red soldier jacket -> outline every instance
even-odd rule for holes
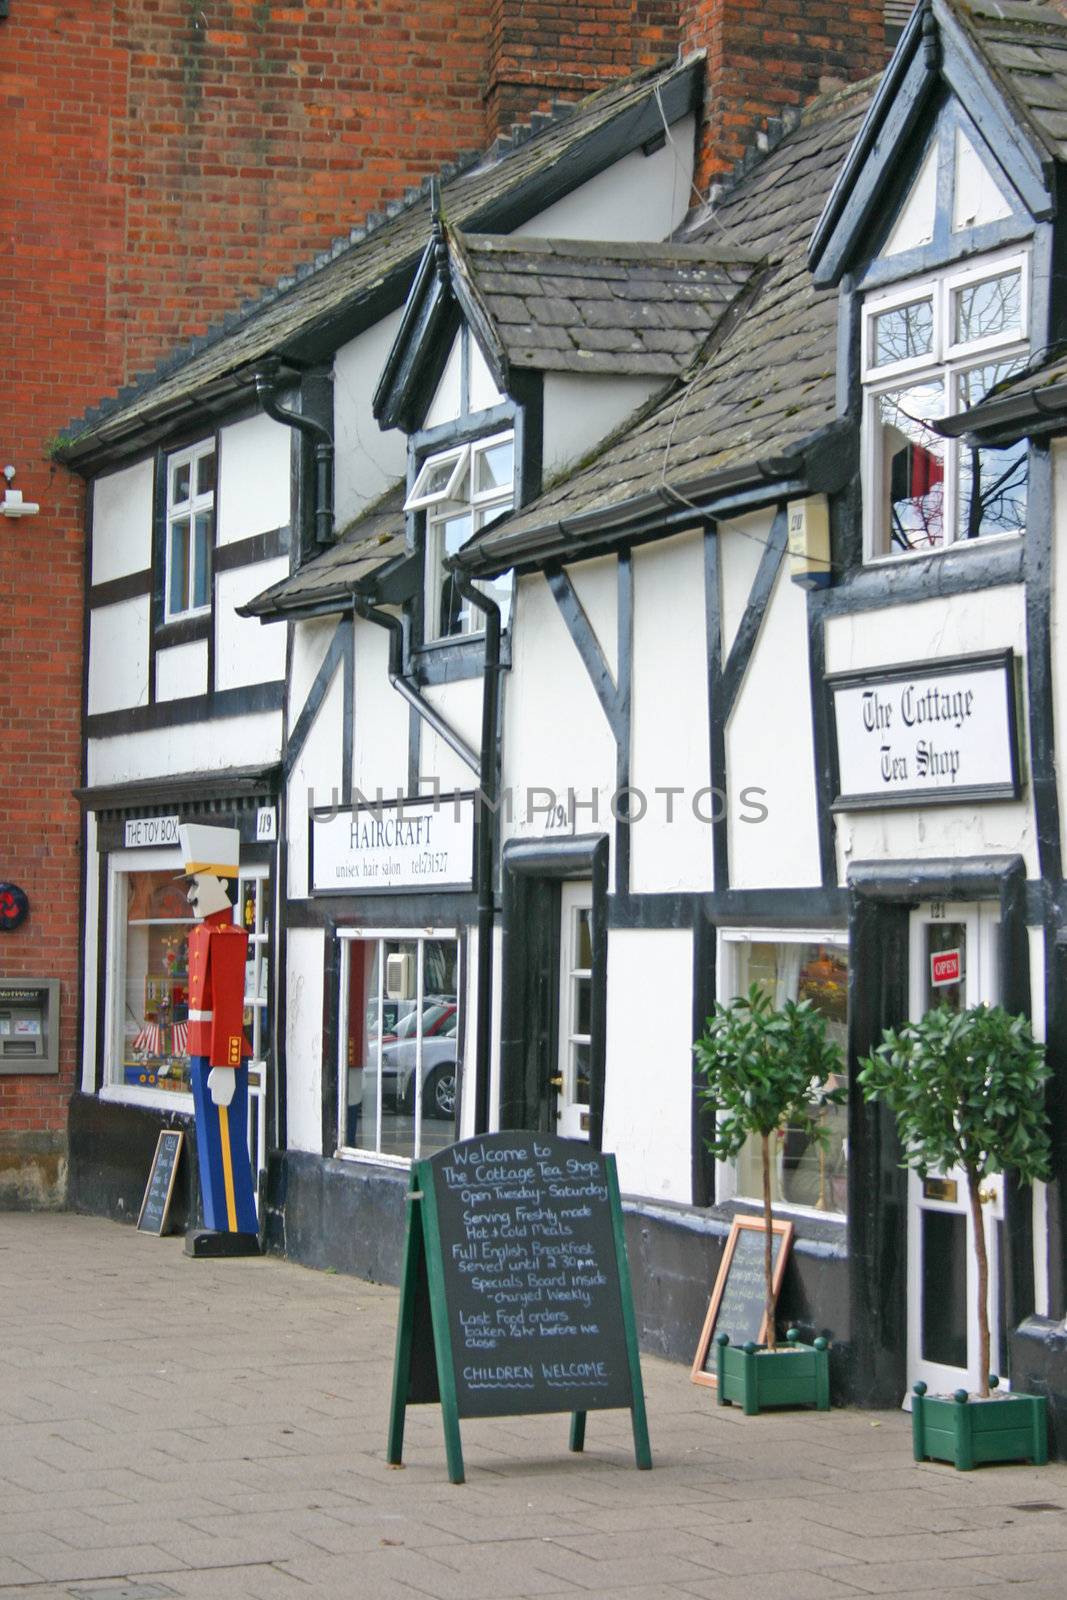
[[[221,911],[207,918],[190,932],[188,939],[189,970],[188,983],[189,1024],[188,1047],[190,1056],[208,1057],[209,1066],[240,1067],[243,1059],[251,1054],[243,1029],[245,964],[248,941],[248,932],[234,924],[228,911]]]

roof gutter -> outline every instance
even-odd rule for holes
[[[930,423],[934,431],[947,438],[960,438],[972,446],[1012,443],[1024,436],[1054,431],[1058,423],[1067,429],[1067,377],[1043,388],[981,404],[970,411]]]

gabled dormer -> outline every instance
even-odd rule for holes
[[[757,266],[754,258],[722,246],[608,242],[457,233],[438,217],[376,393],[374,411],[382,427],[400,427],[409,434],[408,510],[411,546],[424,551],[425,576],[420,637],[423,644],[438,643],[480,628],[480,616],[455,586],[449,559],[474,535],[541,491],[542,484],[595,447],[694,362]],[[506,608],[510,594],[510,577],[497,578],[492,596]]]
[[[967,0],[924,0],[912,17],[813,235],[809,262],[819,287],[841,286],[852,339],[841,388],[862,410],[863,551],[866,562],[935,553],[991,539],[1016,540],[1025,532],[1029,467],[1025,443],[996,450],[972,450],[938,432],[940,420],[967,411],[1024,365],[1053,335],[1049,282],[1062,153],[1056,133],[1067,82],[1067,20],[1045,7],[996,9]]]

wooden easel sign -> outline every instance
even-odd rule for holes
[[[765,1343],[768,1332],[766,1311],[764,1264],[765,1234],[763,1217],[737,1216],[733,1221],[717,1274],[691,1372],[692,1382],[717,1387],[713,1338],[717,1333],[728,1333],[731,1344]],[[782,1219],[772,1219],[772,1287],[776,1303],[793,1236],[793,1222]]]
[[[137,1223],[137,1230],[162,1236],[165,1230],[175,1183],[176,1173],[185,1134],[180,1130],[162,1130],[159,1135]]]
[[[406,1407],[410,1404],[441,1403],[449,1479],[464,1482],[460,1418],[571,1411],[570,1450],[582,1451],[588,1411],[615,1408],[630,1409],[637,1467],[652,1467],[615,1158],[591,1150],[586,1143],[522,1131],[490,1135],[453,1145],[412,1166],[388,1446],[389,1463],[401,1463]]]

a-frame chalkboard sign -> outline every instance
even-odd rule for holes
[[[406,1405],[441,1403],[449,1479],[464,1482],[459,1418],[571,1411],[570,1450],[582,1451],[588,1410],[629,1408],[638,1468],[652,1467],[615,1161],[584,1143],[523,1131],[495,1134],[455,1144],[412,1166],[388,1446],[389,1463],[401,1463]]]
[[[160,1235],[165,1232],[175,1182],[177,1167],[184,1139],[183,1131],[163,1129],[159,1134],[137,1224],[137,1231]]]

